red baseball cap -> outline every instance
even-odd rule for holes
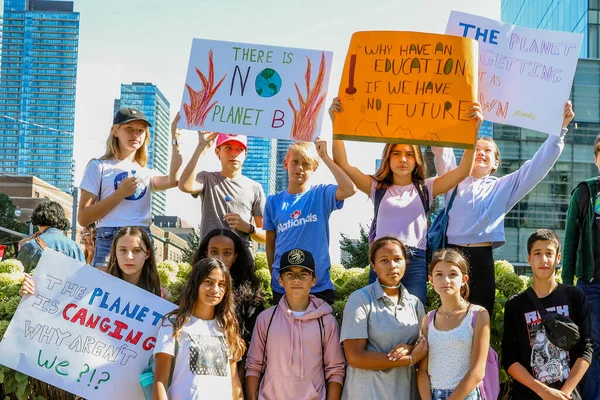
[[[217,148],[228,142],[236,142],[242,145],[246,151],[248,150],[247,141],[247,137],[243,135],[229,134],[220,133],[217,138],[216,142],[216,146]]]

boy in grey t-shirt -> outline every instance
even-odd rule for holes
[[[199,132],[199,143],[187,166],[184,170],[179,181],[179,189],[196,197],[200,196],[202,204],[201,238],[216,228],[229,228],[239,235],[244,243],[250,248],[252,240],[265,243],[265,233],[262,228],[265,197],[262,187],[259,183],[242,175],[242,166],[247,154],[247,138],[242,135],[223,134]],[[216,138],[216,145],[215,152],[221,163],[221,172],[197,171],[198,161],[208,150]]]

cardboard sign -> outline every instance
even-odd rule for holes
[[[331,70],[332,52],[198,39],[193,39],[181,110],[179,128],[255,136],[310,141],[314,141],[320,132],[324,111],[324,104]]]
[[[333,129],[334,139],[446,146],[472,148],[476,138],[476,123],[468,115],[476,98],[477,72],[477,41],[445,35],[411,32],[396,32],[373,31],[353,33],[338,93],[345,111],[336,114]]]
[[[88,399],[144,399],[139,380],[139,376],[153,354],[158,330],[163,315],[174,309],[175,305],[131,284],[79,262],[63,254],[46,248],[37,266],[34,275],[36,293],[26,297],[22,300],[0,344],[0,363],[37,379]]]
[[[464,13],[453,11],[450,16],[446,30],[447,34],[472,38],[479,41],[479,101],[483,107],[485,120],[522,127],[554,135],[560,135],[565,103],[569,97],[583,36],[575,33],[522,28],[490,19]]]

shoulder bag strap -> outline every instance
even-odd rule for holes
[[[548,312],[547,311],[534,291],[530,286],[526,291],[527,294],[533,303],[541,317],[543,320],[546,316]]]
[[[452,207],[452,206],[458,190],[458,186],[456,186],[450,198],[446,208],[446,213],[448,213]]]
[[[35,237],[35,242],[39,245],[43,252],[47,247],[47,246],[45,242],[39,237]]]
[[[578,216],[577,223],[580,227],[584,225],[584,221],[588,211],[590,199],[590,193],[588,185],[586,182],[582,182],[577,186],[579,187],[578,208]]]

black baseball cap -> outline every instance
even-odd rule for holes
[[[122,108],[117,111],[114,117],[113,121],[113,125],[124,124],[128,122],[137,120],[144,121],[148,126],[152,126],[143,112],[134,108]]]
[[[312,254],[308,251],[298,248],[293,249],[283,253],[280,260],[280,274],[286,269],[292,267],[300,267],[309,270],[316,275],[315,270],[315,262]]]

